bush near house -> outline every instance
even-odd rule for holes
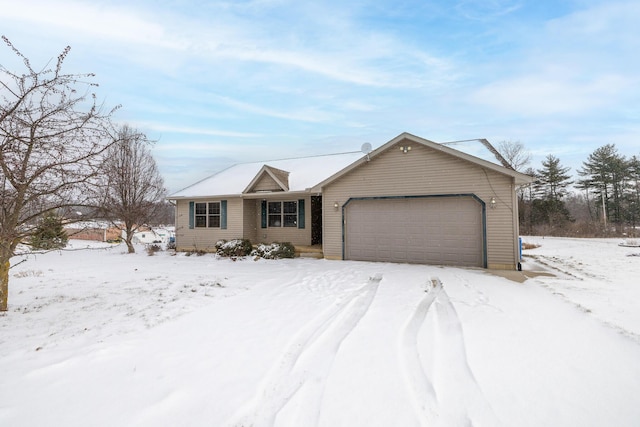
[[[230,241],[222,240],[218,241],[215,246],[216,250],[216,254],[223,257],[241,257],[249,255],[252,251],[253,247],[249,239],[235,239]]]
[[[230,241],[222,240],[215,243],[216,255],[223,257],[240,257],[249,256],[258,257],[266,259],[271,259],[294,258],[295,254],[295,247],[289,242],[265,244],[259,244],[254,248],[249,239],[235,239]]]
[[[294,258],[295,254],[295,247],[291,243],[287,242],[281,243],[261,244],[256,247],[251,253],[252,257],[253,256],[269,259]]]

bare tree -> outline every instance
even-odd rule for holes
[[[22,62],[25,68],[22,73],[11,72],[0,64],[0,311],[7,311],[10,260],[19,244],[29,244],[29,238],[37,227],[37,219],[47,212],[54,210],[58,212],[75,205],[90,204],[87,198],[92,192],[88,190],[95,182],[103,153],[113,141],[110,137],[110,118],[115,109],[104,114],[92,90],[98,85],[90,82],[94,74],[63,74],[61,67],[71,47],[66,47],[58,57],[53,67],[35,70],[28,59],[3,35],[4,42]]]
[[[159,202],[164,198],[165,192],[164,184],[153,157],[149,148],[150,142],[144,134],[125,125],[119,129],[115,142],[106,153],[106,157],[103,166],[103,172],[105,180],[101,197],[103,216],[115,224],[119,222],[123,224],[126,235],[125,240],[129,253],[134,253],[135,249],[132,243],[133,234],[142,226],[150,224],[160,212]]]
[[[522,171],[522,169],[530,163],[531,157],[530,153],[520,141],[500,141],[497,148],[500,153],[516,171]]]

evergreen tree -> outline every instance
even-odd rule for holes
[[[537,179],[534,185],[537,198],[533,200],[531,208],[532,223],[536,225],[548,225],[553,229],[562,226],[572,219],[562,199],[567,193],[567,186],[571,184],[570,177],[567,173],[570,168],[561,166],[558,158],[552,155],[548,155],[542,163],[543,168],[537,170],[535,175]]]
[[[68,237],[63,227],[62,219],[53,212],[51,211],[45,214],[40,220],[31,238],[31,248],[46,250],[63,248],[67,245]]]
[[[626,208],[628,222],[635,235],[636,226],[640,220],[640,158],[633,156],[628,162],[629,181],[627,186],[628,192],[626,198],[627,210]]]
[[[618,153],[614,144],[608,144],[597,149],[589,156],[587,161],[583,162],[583,168],[577,173],[585,178],[578,182],[580,187],[595,194],[595,202],[602,210],[603,214],[608,221],[619,224],[622,222],[623,216],[623,206],[622,206],[625,184],[629,176],[629,165],[625,158]]]
[[[537,170],[538,183],[537,184],[541,190],[543,197],[543,199],[548,200],[558,201],[567,194],[567,188],[572,182],[571,177],[567,172],[571,169],[568,167],[564,167],[560,166],[560,160],[556,157],[550,154],[546,158],[542,163],[543,168]]]

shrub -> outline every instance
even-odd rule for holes
[[[41,217],[34,233],[31,238],[30,244],[35,249],[49,250],[54,249],[59,249],[63,248],[67,245],[68,237],[62,225],[62,219],[52,212],[48,212],[42,217]]]
[[[247,239],[237,239],[229,241],[222,240],[217,242],[215,246],[217,255],[224,257],[241,257],[249,255],[252,251],[253,248],[251,242]]]
[[[206,254],[207,252],[206,250],[200,249],[195,248],[193,249],[184,251],[185,256],[189,256],[193,255],[202,256]]]
[[[162,249],[162,247],[160,245],[156,244],[150,244],[152,245],[147,245],[146,250],[146,251],[149,256],[152,256],[156,254],[154,253],[161,251]]]
[[[295,247],[291,243],[287,242],[281,243],[261,244],[256,247],[251,253],[252,257],[253,256],[269,259],[294,258],[295,254]]]
[[[534,249],[540,247],[540,245],[536,244],[529,243],[525,242],[523,242],[522,245],[522,249],[525,250]]]

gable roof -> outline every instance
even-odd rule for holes
[[[404,141],[408,141],[426,146],[435,150],[478,165],[488,169],[514,178],[516,185],[520,185],[532,182],[533,178],[527,175],[514,170],[448,147],[442,144],[431,141],[405,132],[401,134],[352,164],[326,179],[313,188],[314,191],[320,191],[325,186],[338,179],[349,172],[379,155],[398,143]]]
[[[362,152],[353,152],[278,160],[237,164],[219,172],[167,197],[171,199],[194,198],[212,196],[238,196],[251,190],[265,174],[281,184],[290,192],[303,192],[308,191],[329,176],[333,175],[364,156]],[[288,173],[288,182],[283,182],[283,172]]]
[[[478,165],[488,169],[514,178],[517,185],[531,183],[534,178],[505,167],[446,146],[405,132],[368,154],[353,152],[269,161],[237,164],[198,182],[169,196],[170,199],[209,197],[236,196],[253,192],[255,186],[265,177],[270,177],[283,192],[321,192],[323,187],[384,152],[401,141],[409,141]]]
[[[289,172],[285,171],[272,167],[268,165],[264,165],[255,177],[249,184],[243,193],[250,193],[255,191],[255,188],[259,182],[265,179],[269,179],[275,183],[279,189],[279,191],[289,191]]]

